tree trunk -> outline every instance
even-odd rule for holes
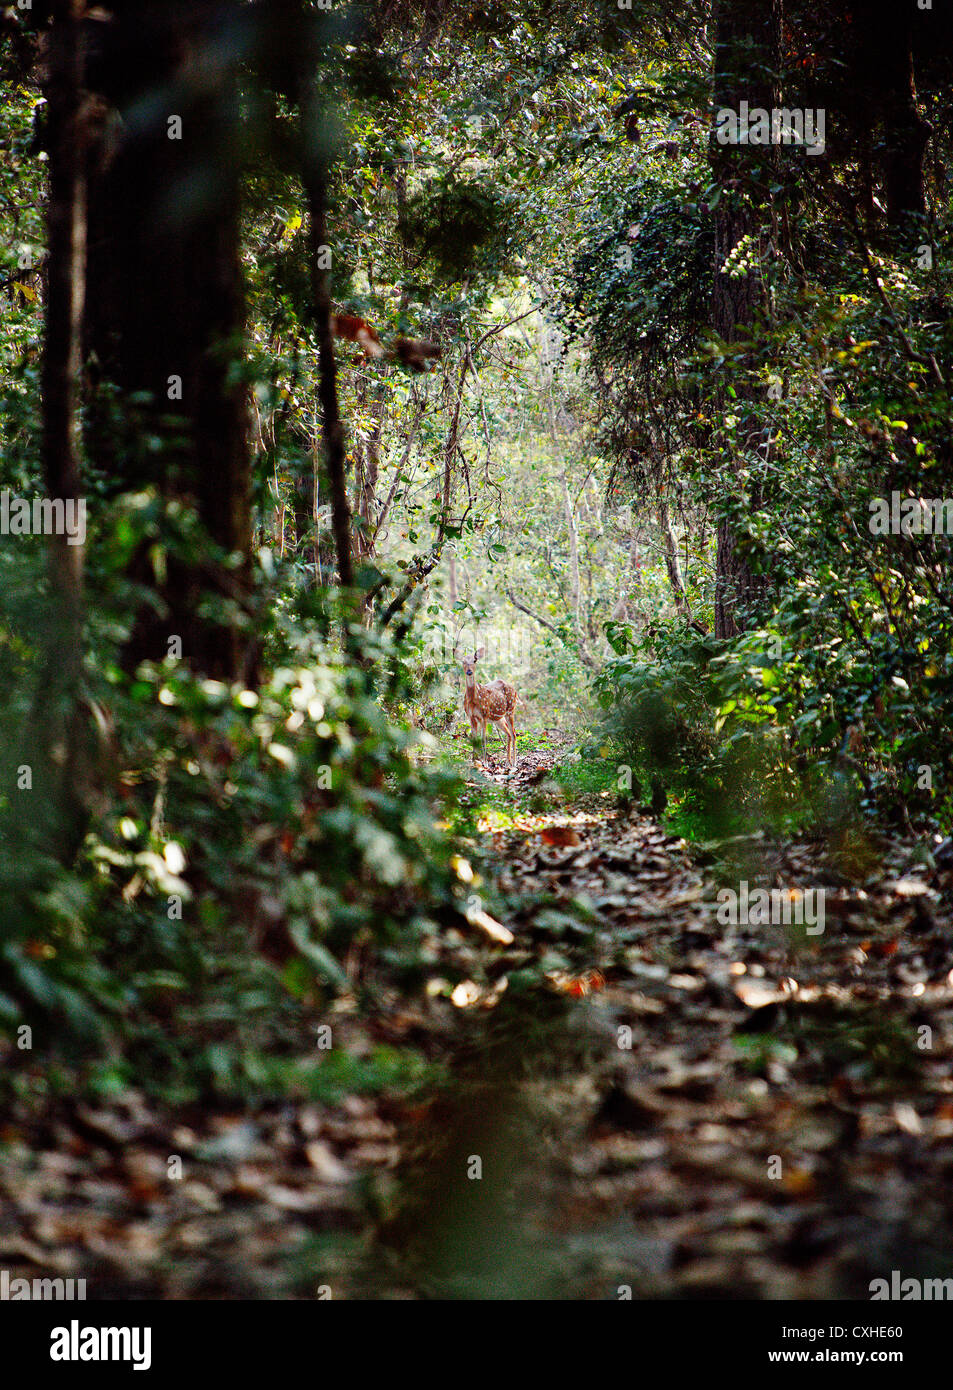
[[[458,600],[458,589],[456,567],[456,555],[454,550],[451,550],[448,559],[448,596],[451,610],[453,610]]]
[[[926,211],[923,164],[930,128],[918,112],[912,47],[916,8],[899,0],[877,0],[867,26],[873,63],[872,88],[881,94],[884,129],[884,180],[888,223],[895,228],[902,227],[910,216],[922,216]]]
[[[754,321],[758,288],[757,274],[726,275],[725,261],[745,236],[758,236],[774,158],[770,147],[718,143],[713,135],[710,146],[711,171],[721,193],[715,211],[715,258],[712,297],[712,324],[721,337],[729,342]],[[714,109],[729,108],[738,113],[743,99],[750,108],[770,109],[776,104],[773,74],[777,67],[780,24],[780,0],[719,0],[716,16]],[[763,580],[753,572],[727,519],[719,522],[717,540],[715,606],[715,632],[718,637],[732,637],[741,630],[743,610],[763,594]],[[742,424],[738,431],[739,455],[732,467],[737,476],[741,457],[757,446],[757,431]],[[761,499],[753,494],[747,504],[756,509]],[[739,399],[735,408],[743,416],[743,399]]]
[[[81,22],[85,6],[81,0],[56,0],[52,7],[47,93],[50,140],[50,181],[48,211],[48,266],[42,384],[43,402],[43,467],[48,496],[78,508],[82,491],[77,412],[86,258],[86,186],[82,126],[83,47]],[[82,660],[81,607],[84,545],[74,544],[65,533],[51,536],[52,580],[62,619],[62,631],[57,634],[57,663],[61,675],[68,673],[71,682],[77,681]]]
[[[638,515],[633,507],[629,547],[627,561],[620,580],[619,594],[612,611],[612,619],[619,622],[626,621],[630,596],[635,594],[642,577],[642,568],[638,540]]]
[[[562,481],[568,538],[568,567],[570,591],[570,605],[577,639],[581,647],[583,643],[583,637],[581,629],[581,611],[580,572],[578,552],[578,536],[575,516],[567,479],[563,477]]]
[[[333,337],[331,325],[331,303],[325,259],[328,249],[326,221],[326,177],[322,168],[306,167],[304,177],[309,216],[310,244],[310,281],[312,308],[319,354],[319,395],[335,547],[340,584],[346,589],[353,588],[350,515],[347,496],[346,455],[343,426],[339,410]]]
[[[691,617],[683,580],[676,542],[669,512],[668,503],[663,499],[658,502],[658,518],[663,541],[667,571],[675,605],[678,613]]]
[[[79,449],[78,405],[86,250],[86,191],[84,138],[82,0],[56,0],[51,9],[46,91],[48,105],[49,173],[47,285],[42,380],[44,481],[49,498],[62,503],[64,530],[49,537],[51,582],[56,602],[53,628],[47,636],[47,654],[34,708],[33,728],[39,731],[43,753],[36,794],[44,801],[40,820],[54,838],[56,851],[68,860],[80,843],[85,826],[84,782],[96,774],[82,759],[88,745],[84,708],[80,704],[83,651],[82,599],[85,516]]]
[[[193,507],[213,547],[209,552],[169,555],[165,577],[157,582],[144,553],[138,557],[138,579],[157,586],[166,612],[147,607],[139,616],[124,657],[128,667],[167,655],[172,637],[181,639],[183,657],[197,669],[222,679],[253,679],[257,645],[233,623],[202,610],[209,594],[246,606],[251,582],[250,472],[245,393],[231,366],[242,354],[244,310],[239,238],[239,115],[233,62],[242,5],[211,0],[115,0],[109,20],[89,21],[97,32],[87,80],[106,116],[90,156],[90,230],[87,287],[86,339],[107,378],[119,387],[119,413],[128,434],[117,437],[102,397],[93,413],[90,442],[104,469],[118,477],[123,488],[156,488],[164,498]],[[237,565],[221,563],[220,553],[240,557]],[[142,445],[153,438],[161,442],[158,450]]]
[[[355,534],[355,555],[358,560],[374,554],[377,519],[377,489],[379,477],[381,442],[385,409],[385,385],[383,379],[375,384],[370,406],[370,427],[360,458],[360,467],[356,470],[355,487],[355,507],[362,524]]]
[[[306,556],[308,546],[316,546],[316,494],[320,457],[320,429],[319,408],[315,402],[313,424],[312,447],[307,457],[300,456],[293,483],[295,550],[299,558]],[[315,582],[321,582],[315,570]],[[309,579],[305,578],[305,588],[309,583]]]

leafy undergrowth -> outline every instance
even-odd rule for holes
[[[467,887],[456,870],[455,842],[438,823],[441,805],[450,816],[461,784],[454,772],[417,765],[418,737],[389,721],[366,669],[350,667],[325,642],[292,629],[272,676],[256,691],[193,677],[174,661],[140,668],[132,682],[113,670],[104,684],[116,723],[126,730],[110,795],[101,794],[84,841],[70,866],[57,864],[34,829],[26,796],[0,804],[0,840],[22,850],[4,857],[0,944],[1,1087],[25,1094],[74,1088],[104,1095],[131,1085],[170,1103],[276,1095],[308,1089],[312,1034],[345,997],[365,1009],[386,989],[417,987],[425,972],[430,943],[447,924],[465,920]],[[392,656],[365,637],[368,670]]]
[[[12,1274],[52,1271],[88,1277],[90,1297],[538,1297],[614,1299],[626,1288],[636,1297],[866,1297],[868,1281],[893,1268],[929,1278],[947,1268],[953,1245],[953,1125],[952,854],[889,840],[792,842],[751,835],[693,852],[654,820],[616,804],[593,770],[536,749],[509,771],[498,756],[467,772],[465,789],[444,812],[458,821],[454,873],[467,891],[462,911],[423,941],[420,981],[381,973],[372,1005],[354,989],[330,999],[280,1089],[171,1104],[123,1083],[99,1098],[65,1093],[46,1074],[47,1097],[16,1096],[2,1131],[0,1254]],[[717,888],[742,876],[754,885],[827,889],[825,932],[719,922]],[[566,796],[566,765],[587,792]],[[360,955],[344,961],[359,979]]]

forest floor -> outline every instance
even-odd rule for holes
[[[867,1298],[873,1278],[950,1276],[953,1268],[953,870],[945,847],[934,857],[911,843],[846,832],[838,842],[776,841],[763,835],[692,848],[642,812],[620,809],[606,793],[566,793],[552,777],[560,752],[524,751],[512,773],[495,757],[472,775],[474,871],[482,876],[470,933],[449,929],[432,946],[430,986],[413,1000],[394,989],[368,1017],[345,1001],[333,1018],[335,1048],[365,1058],[381,1047],[414,1049],[427,1063],[426,1086],[349,1090],[344,1076],[339,1097],[172,1110],[131,1091],[105,1102],[61,1097],[43,1113],[15,1108],[0,1131],[0,1264],[14,1277],[85,1276],[90,1298],[246,1297]],[[824,930],[720,924],[715,911],[719,883],[826,889]]]

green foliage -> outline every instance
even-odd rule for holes
[[[610,750],[594,748],[588,757],[586,751],[575,761],[568,760],[557,763],[552,772],[552,778],[568,797],[574,800],[586,800],[610,796],[615,797],[619,790],[617,761],[607,756]]]
[[[340,991],[371,998],[386,979],[410,985],[421,977],[424,949],[446,915],[462,911],[464,888],[450,864],[454,842],[434,824],[437,801],[454,801],[454,776],[417,767],[418,736],[390,723],[368,673],[400,670],[392,651],[364,634],[364,665],[349,664],[320,634],[312,615],[286,610],[271,637],[272,675],[255,691],[195,677],[177,661],[142,666],[131,680],[107,664],[99,691],[122,734],[120,783],[100,805],[75,863],[61,866],[38,851],[8,863],[4,938],[0,951],[0,1020],[8,1033],[27,1022],[46,1049],[68,1049],[72,1056],[110,1055],[118,1075],[134,1075],[173,1094],[278,1085],[298,1029]],[[8,799],[0,830],[22,841],[22,800]]]
[[[707,322],[710,309],[710,269],[713,253],[711,221],[690,171],[681,171],[675,187],[671,169],[662,177],[651,175],[637,183],[616,182],[600,190],[601,220],[590,232],[587,245],[577,255],[562,289],[568,322],[591,343],[591,372],[600,405],[600,441],[621,465],[624,477],[641,494],[651,486],[666,492],[677,451],[697,438],[697,397],[681,378],[683,363],[693,353],[700,327]]]
[[[477,275],[495,278],[502,267],[507,250],[513,243],[517,216],[515,199],[505,196],[492,186],[472,179],[465,180],[451,176],[435,179],[409,197],[401,213],[398,229],[407,246],[421,256],[431,259],[439,279],[451,285]]]
[[[773,436],[771,451],[742,460],[735,497],[720,504],[753,568],[767,577],[775,660],[754,670],[750,657],[769,635],[755,630],[739,643],[731,693],[742,691],[790,732],[793,746],[812,763],[851,768],[866,810],[886,818],[950,820],[951,792],[946,776],[951,753],[950,593],[945,559],[950,539],[939,533],[877,534],[871,524],[877,499],[945,498],[950,492],[949,389],[930,365],[953,360],[953,325],[936,298],[935,278],[895,259],[877,258],[890,295],[891,311],[871,291],[865,270],[847,265],[839,292],[790,288],[785,325],[761,336],[762,383],[774,383],[774,397],[734,408],[714,433],[715,449],[701,469],[722,467],[743,410]],[[906,349],[898,350],[897,321],[905,321]]]
[[[797,825],[816,827],[836,814],[832,777],[809,768],[775,720],[773,707],[761,684],[764,672],[770,680],[775,669],[767,649],[757,650],[768,634],[753,635],[733,647],[700,635],[673,620],[638,642],[627,629],[610,628],[610,637],[618,655],[606,664],[595,684],[604,713],[602,730],[632,774],[634,792],[640,783],[656,802],[664,791],[680,830],[696,838],[713,838],[767,827],[778,830]]]
[[[953,800],[949,780],[951,715],[949,536],[919,532],[877,535],[870,525],[877,499],[944,499],[953,494],[949,388],[953,348],[950,267],[953,263],[949,199],[937,191],[927,217],[872,235],[853,214],[822,200],[800,166],[785,165],[767,195],[777,236],[743,188],[710,185],[704,167],[686,156],[661,171],[640,160],[629,183],[599,188],[599,220],[563,285],[566,302],[592,346],[592,383],[601,404],[600,436],[615,462],[615,484],[669,505],[683,530],[687,596],[694,617],[714,624],[715,525],[729,530],[735,555],[753,576],[748,605],[735,613],[744,636],[702,654],[695,685],[695,662],[647,652],[610,664],[603,693],[625,694],[631,754],[643,777],[688,798],[681,811],[708,818],[718,798],[703,797],[686,769],[738,762],[738,774],[713,776],[717,793],[757,776],[762,752],[749,759],[748,745],[766,749],[767,805],[790,804],[789,785],[806,808],[797,816],[818,825],[841,821],[852,805],[883,820],[949,826]],[[752,311],[725,342],[710,328],[713,213],[728,206],[746,230],[732,259],[739,282],[750,281]],[[634,106],[652,120],[651,104]]]
[[[860,1004],[845,1007],[822,1001],[811,1006],[786,1008],[771,1005],[755,1010],[733,1037],[734,1046],[748,1069],[762,1075],[773,1060],[807,1069],[818,1083],[827,1085],[844,1075],[874,1090],[892,1090],[919,1080],[923,1055],[917,1050],[914,1033],[909,1020],[885,1016],[879,1006]]]

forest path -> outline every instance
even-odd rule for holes
[[[423,1261],[413,1285],[453,1296],[867,1298],[874,1277],[949,1275],[953,1254],[953,1011],[950,859],[925,864],[913,847],[845,832],[836,844],[778,842],[756,835],[696,852],[646,817],[589,803],[564,805],[486,833],[514,939],[474,981],[465,1007],[488,1020],[473,1033],[440,1116],[442,1139],[423,1143],[419,1201],[411,1206]],[[719,923],[716,882],[699,860],[708,860],[720,883],[825,889],[824,929]],[[549,1011],[522,985],[535,975],[554,1000]],[[495,780],[519,783],[536,772],[523,768]],[[476,1156],[482,1161],[479,1181],[463,1172]]]
[[[335,1047],[319,1055],[318,1090],[258,1101],[168,1105],[131,1090],[97,1100],[66,1094],[14,1104],[0,1131],[0,1265],[13,1277],[86,1277],[89,1297],[560,1297],[868,1297],[872,1278],[948,1277],[953,1263],[953,854],[948,844],[926,857],[911,845],[844,835],[837,847],[756,837],[694,851],[652,819],[601,797],[569,798],[550,782],[553,754],[523,754],[516,772],[470,774],[476,812],[472,854],[481,874],[469,925],[449,926],[431,941],[427,989],[385,992],[370,1012],[345,999],[331,1014]],[[718,882],[826,887],[825,932],[719,923],[715,912]],[[423,1090],[413,1084],[413,1055],[431,1069]],[[486,930],[496,920],[513,936],[501,942]]]

